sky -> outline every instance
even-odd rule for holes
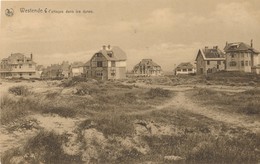
[[[103,45],[118,46],[127,53],[127,69],[130,70],[143,58],[150,58],[162,67],[164,71],[172,71],[176,66],[182,62],[189,62],[194,63],[195,58],[199,49],[207,46],[211,47],[216,46],[223,50],[226,42],[244,42],[249,44],[252,38],[255,49],[260,50],[260,0],[141,0],[97,0],[75,1],[59,1],[1,1],[0,40],[0,59],[7,57],[12,53],[20,52],[28,55],[33,52],[35,62],[45,66],[66,61],[72,62],[77,61],[87,62],[95,52],[99,51]],[[21,13],[22,8],[30,10],[44,10],[41,12],[25,13]],[[11,7],[14,11],[14,15],[10,17],[5,14],[6,9],[10,9]],[[66,10],[73,10],[74,13],[65,13]],[[75,13],[75,9],[82,12],[80,13]],[[83,13],[84,10],[89,13]],[[64,13],[56,13],[62,11]]]

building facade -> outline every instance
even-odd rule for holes
[[[156,64],[152,59],[142,59],[138,64],[134,66],[133,71],[132,71],[135,76],[160,76],[162,74],[162,70],[160,65]]]
[[[70,65],[69,77],[83,76],[84,72],[84,63],[80,62],[75,62]]]
[[[253,48],[253,43],[251,40],[251,45],[248,45],[242,42],[232,43],[226,43],[224,50],[226,54],[226,64],[227,62],[226,69],[228,71],[235,71],[250,72],[254,72],[258,73],[259,65],[259,54],[260,52]]]
[[[1,63],[0,64],[0,77],[3,78],[23,78],[28,79],[35,78],[39,78],[39,75],[36,70],[36,64],[33,60],[33,54],[30,55],[30,57],[27,57],[23,54],[19,53],[16,53],[12,54],[7,58],[2,59]]]
[[[194,74],[196,71],[195,67],[190,63],[188,62],[184,63],[182,63],[177,66],[174,71],[175,75],[182,74],[186,75],[190,74]]]
[[[85,65],[85,70],[89,69],[88,70],[86,76],[92,78],[101,80],[105,80],[122,79],[126,78],[126,63],[127,57],[125,52],[120,48],[116,46],[111,47],[113,46],[107,45],[109,46],[103,46],[103,48],[99,51],[93,55],[88,64],[88,61]]]
[[[210,73],[219,72],[217,71],[225,70],[226,66],[226,61],[225,54],[216,46],[212,48],[205,47],[204,49],[200,49],[198,52],[196,59],[196,74],[199,75],[203,74],[206,75]]]

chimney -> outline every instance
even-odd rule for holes
[[[209,49],[208,48],[208,46],[205,46],[205,50]]]
[[[226,40],[226,45],[227,47],[228,43]]]
[[[253,49],[253,39],[251,39],[251,46]]]
[[[103,46],[103,50],[106,50],[106,46],[104,44]]]
[[[218,46],[213,46],[213,49],[218,49]]]
[[[33,60],[33,54],[32,53],[30,54],[31,60],[32,62]]]
[[[108,47],[109,51],[111,47],[109,44]]]

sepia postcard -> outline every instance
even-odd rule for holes
[[[92,163],[105,164],[109,163],[152,164],[174,163],[189,164],[249,163],[255,164],[260,163],[260,0],[254,0],[86,0],[76,1],[68,0],[28,1],[16,0],[0,1],[0,160],[0,164],[79,164]]]

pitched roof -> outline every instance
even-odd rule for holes
[[[212,48],[208,48],[206,47],[203,49],[199,49],[196,59],[197,62],[197,59],[200,54],[202,55],[204,60],[225,60],[225,55],[220,49],[216,47]]]
[[[234,43],[227,43],[224,49],[225,52],[232,52],[239,51],[252,52],[258,54],[260,53],[260,52],[249,45],[242,42],[238,42]]]
[[[127,58],[126,54],[122,49],[117,46],[114,46],[110,49],[103,49],[98,52],[98,53],[102,53],[105,57],[108,60],[112,60],[119,61],[126,60]],[[107,55],[109,54],[112,54],[112,56]]]
[[[36,64],[30,57],[26,57],[24,54],[20,53],[13,53],[15,54],[11,54],[8,58],[6,58],[2,60],[7,60],[8,62],[8,64],[18,64],[23,63]]]
[[[90,66],[90,60],[85,63],[84,64],[83,66]]]
[[[160,67],[160,65],[159,65],[153,61],[151,60],[153,59],[142,59],[141,62],[140,62],[134,67],[138,67],[143,65],[146,66],[156,67]]]
[[[176,68],[187,69],[191,69],[195,68],[191,63],[187,62],[186,63],[182,63],[177,66]]]

